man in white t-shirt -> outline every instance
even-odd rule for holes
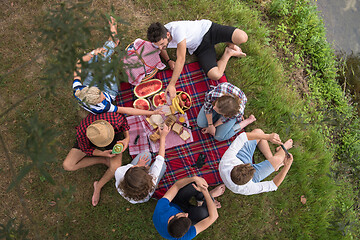
[[[188,49],[190,54],[195,54],[198,58],[201,66],[209,78],[215,80],[220,79],[223,74],[228,61],[232,56],[241,57],[247,56],[242,51],[238,45],[246,42],[248,38],[247,34],[243,31],[234,27],[221,25],[214,23],[209,20],[198,20],[194,21],[176,21],[163,25],[159,22],[151,24],[147,33],[148,40],[150,41],[161,50],[161,55],[169,65],[173,72],[172,78],[165,92],[169,92],[171,99],[175,97],[176,91],[175,84],[180,75],[184,65],[186,56],[186,49]],[[226,42],[228,46],[220,60],[216,61],[216,54],[214,45],[222,42]],[[175,62],[169,58],[165,48],[177,48],[177,58]]]
[[[263,192],[276,191],[278,187],[283,181],[289,170],[293,161],[293,157],[290,153],[287,158],[284,150],[280,147],[276,148],[277,152],[273,155],[270,149],[268,142],[269,141],[275,144],[282,144],[278,134],[274,133],[270,134],[266,134],[260,129],[256,129],[251,132],[243,132],[236,138],[225,153],[222,158],[219,165],[219,173],[226,187],[233,192],[238,194],[247,195],[259,194]],[[256,146],[257,146],[267,160],[257,164],[252,164],[252,159]],[[284,166],[282,170],[270,181],[261,181],[275,171],[277,171],[282,166]],[[292,139],[290,139],[284,143],[284,148],[289,149],[292,147],[293,143]]]

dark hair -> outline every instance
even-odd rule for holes
[[[180,238],[184,236],[188,231],[191,226],[191,220],[187,217],[180,217],[174,216],[174,218],[170,220],[168,224],[167,229],[170,235],[175,238]]]
[[[231,172],[231,179],[235,184],[239,185],[243,185],[250,181],[252,178],[256,170],[252,167],[250,163],[246,163],[248,164],[241,164],[234,167]]]
[[[118,187],[122,190],[125,196],[126,197],[131,199],[137,201],[145,199],[148,195],[154,188],[153,180],[152,176],[148,174],[148,168],[142,166],[140,167],[133,167],[128,169],[124,176],[124,179],[120,182]]]
[[[152,23],[149,27],[147,33],[147,37],[150,42],[154,42],[155,43],[161,40],[162,39],[167,37],[167,33],[168,31],[161,23],[157,22],[156,23]]]
[[[239,97],[234,95],[226,94],[216,99],[212,104],[214,107],[217,102],[217,107],[219,111],[223,114],[224,117],[229,117],[229,118],[233,117],[239,113],[240,109],[240,105],[241,101]]]

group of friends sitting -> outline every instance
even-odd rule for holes
[[[217,209],[221,207],[221,203],[214,199],[223,194],[226,188],[237,194],[250,195],[277,190],[287,174],[293,161],[293,156],[285,151],[293,147],[292,138],[283,143],[277,133],[266,134],[260,128],[249,132],[243,132],[236,137],[222,157],[219,164],[219,172],[223,183],[209,191],[207,181],[199,176],[187,177],[176,181],[157,203],[153,216],[153,223],[160,235],[167,239],[191,239],[209,227],[218,217]],[[92,200],[93,207],[98,204],[102,187],[115,176],[115,186],[120,195],[133,204],[147,202],[152,196],[159,182],[166,170],[165,150],[166,144],[166,137],[171,129],[165,124],[159,129],[160,138],[159,151],[153,163],[149,152],[140,153],[129,164],[122,166],[122,154],[112,154],[114,144],[123,143],[123,153],[129,145],[129,126],[124,115],[143,115],[164,114],[160,109],[151,111],[113,105],[115,97],[120,94],[116,79],[109,85],[105,85],[104,92],[95,86],[90,86],[93,76],[90,71],[83,81],[80,76],[81,65],[79,60],[74,74],[73,89],[75,97],[83,108],[90,112],[81,122],[77,129],[77,137],[74,145],[63,162],[64,170],[73,171],[96,164],[104,164],[109,167],[100,180],[93,183],[94,189]],[[249,40],[247,34],[238,28],[216,24],[208,20],[199,20],[195,21],[176,21],[163,25],[157,22],[150,25],[147,34],[148,39],[158,50],[160,55],[174,72],[165,92],[172,99],[176,94],[176,83],[185,64],[186,50],[196,55],[203,70],[210,79],[217,80],[222,77],[226,66],[231,57],[246,57],[239,45]],[[226,81],[217,85],[206,94],[204,104],[198,114],[197,123],[203,133],[220,141],[228,140],[257,119],[253,115],[244,120],[244,110],[247,99],[243,91]],[[115,47],[120,43],[116,38],[118,25],[113,17],[109,22],[112,35],[103,47],[94,50],[82,57],[82,62],[95,62],[100,58],[110,61]],[[227,44],[224,54],[217,61],[214,45],[223,42]],[[252,158],[257,146],[267,160],[254,164]],[[172,60],[167,53],[166,48],[176,48],[176,61]],[[270,181],[261,181],[282,167],[281,171]],[[268,143],[280,145],[273,154]],[[195,197],[197,204],[192,204],[190,200]]]

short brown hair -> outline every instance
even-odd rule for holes
[[[243,185],[250,181],[253,177],[256,170],[254,169],[250,163],[246,163],[248,164],[241,164],[234,167],[231,172],[231,179],[235,184],[239,185]]]
[[[229,118],[233,117],[239,113],[241,101],[239,97],[234,95],[228,94],[226,94],[218,98],[212,104],[214,107],[217,102],[217,107],[224,117],[228,117]]]
[[[165,26],[158,22],[154,23],[152,23],[149,27],[147,31],[147,37],[149,41],[155,43],[167,37],[167,33],[168,31],[165,27]]]
[[[124,176],[124,178],[120,183],[118,187],[122,190],[125,196],[126,197],[131,199],[135,201],[137,201],[145,199],[154,188],[153,178],[152,177],[148,172],[148,168],[142,166],[140,167],[133,167],[128,169]]]
[[[180,217],[174,216],[174,218],[169,221],[167,229],[170,235],[175,238],[180,238],[184,236],[188,231],[190,228],[192,223],[190,219],[187,217]]]

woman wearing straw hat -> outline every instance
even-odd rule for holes
[[[104,164],[109,167],[100,180],[94,182],[94,192],[92,198],[92,205],[96,206],[99,201],[101,189],[114,175],[116,168],[121,165],[122,159],[122,153],[128,146],[130,137],[129,136],[129,126],[126,119],[122,114],[116,113],[104,113],[96,115],[90,114],[85,118],[81,122],[77,129],[77,138],[75,144],[68,154],[63,163],[64,169],[68,171],[75,171],[79,169],[97,164]],[[115,144],[122,144],[124,149],[118,154],[113,154],[112,150]]]

